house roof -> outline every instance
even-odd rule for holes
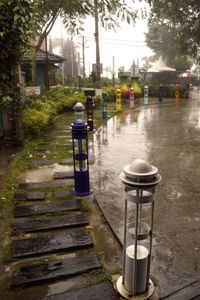
[[[62,57],[58,55],[51,53],[50,54],[47,50],[48,57],[48,61],[51,62],[56,63],[60,63],[64,61],[65,59]],[[46,52],[43,50],[41,49],[37,52],[36,57],[36,61],[39,62],[39,61],[42,62],[46,61]],[[32,52],[31,50],[27,50],[24,54],[23,61],[31,61],[32,59]]]

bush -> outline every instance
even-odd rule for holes
[[[48,125],[49,121],[49,115],[42,111],[38,111],[37,109],[33,108],[28,108],[24,113],[24,124],[25,132],[27,132],[31,134],[36,135],[40,134],[43,128],[44,128]]]
[[[77,102],[85,103],[85,97],[83,93],[78,93],[75,89],[69,88],[65,88],[59,85],[58,87],[48,92],[44,95],[39,97],[37,96],[33,96],[27,97],[25,105],[24,114],[24,120],[23,118],[25,132],[29,134],[36,135],[40,134],[44,128],[48,125],[56,114],[61,113],[65,111],[72,110],[72,106]]]
[[[110,101],[115,101],[116,97],[116,91],[117,87],[102,87],[102,91],[103,90],[108,94],[109,100]]]

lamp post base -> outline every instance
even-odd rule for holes
[[[154,291],[154,285],[151,279],[149,279],[149,287],[147,292],[137,295],[133,296],[129,295],[128,291],[125,288],[122,282],[122,277],[121,275],[118,279],[116,284],[117,290],[125,299],[134,300],[142,300],[149,299],[149,297],[151,297]]]

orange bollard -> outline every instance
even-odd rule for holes
[[[179,100],[180,97],[180,93],[179,84],[176,84],[175,89],[175,96],[176,100]]]

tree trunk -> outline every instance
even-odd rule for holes
[[[13,114],[14,122],[14,128],[16,144],[19,145],[23,145],[24,137],[24,133],[22,123],[22,109],[19,103],[20,97],[21,99],[20,91],[21,77],[21,68],[20,64],[16,64],[18,65],[14,66],[14,75],[15,93],[15,98],[16,98],[14,102],[14,116]]]

